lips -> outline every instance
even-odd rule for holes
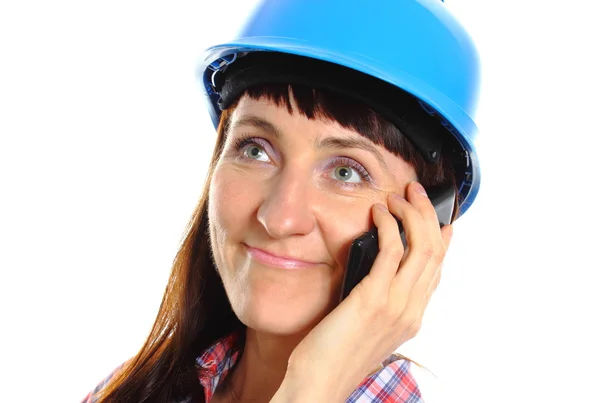
[[[248,253],[253,259],[261,263],[274,267],[286,269],[305,269],[317,266],[319,263],[310,262],[289,257],[274,254],[274,253],[261,249],[252,247],[245,245]]]

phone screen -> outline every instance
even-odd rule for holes
[[[341,292],[340,302],[344,300],[355,286],[368,274],[373,264],[379,249],[378,243],[377,228],[374,227],[354,240],[351,246]],[[450,223],[453,215],[455,196],[454,186],[442,186],[433,188],[425,189],[436,211],[440,226],[446,225]],[[400,234],[405,250],[407,246],[406,239],[403,227],[400,221],[396,218],[400,232]]]

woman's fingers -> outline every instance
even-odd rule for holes
[[[429,266],[430,262],[438,252],[438,242],[436,242],[436,236],[428,220],[436,220],[427,209],[431,208],[435,212],[429,200],[425,195],[417,193],[415,188],[411,184],[408,188],[407,196],[408,200],[402,200],[391,198],[391,210],[401,221],[406,235],[407,245],[407,252],[403,258],[396,275],[391,284],[391,294],[397,297],[399,306],[403,306],[408,299],[412,290]],[[439,224],[437,230],[439,238]]]
[[[366,288],[368,300],[376,303],[372,308],[388,310],[391,317],[395,316],[407,327],[418,329],[423,312],[439,282],[441,265],[452,234],[452,226],[447,226],[441,232],[434,208],[426,194],[420,193],[418,185],[414,183],[408,186],[407,199],[391,194],[388,199],[388,208],[380,204],[373,206],[373,219],[378,231],[379,251],[367,280]],[[408,245],[407,250],[404,250],[395,216],[402,222]],[[409,330],[411,334],[415,331]]]
[[[437,268],[435,276],[428,289],[426,299],[424,304],[423,309],[424,310],[434,292],[437,288],[441,279],[441,274],[443,267],[443,261]],[[451,224],[447,224],[441,229],[441,233],[446,252],[447,251],[452,237],[453,228]]]
[[[452,227],[445,228],[443,233],[440,229],[435,209],[418,184],[412,183],[408,189],[407,195],[409,199],[406,203],[412,207],[412,214],[406,214],[411,210],[405,205],[400,210],[401,218],[407,234],[408,251],[396,276],[392,281],[390,299],[395,298],[394,305],[407,324],[420,323],[426,306],[439,281],[441,266],[451,237]],[[417,330],[419,325],[414,326]]]
[[[443,266],[443,261],[436,267],[431,267],[436,269],[432,279],[425,276],[418,280],[424,285],[417,284],[412,292],[419,297],[422,287],[427,287],[421,309],[421,315],[422,315],[431,298],[431,297],[437,288],[441,279],[441,273]],[[445,225],[441,230],[441,236],[444,247],[444,251],[448,249],[451,240],[453,228],[452,225]],[[429,283],[427,284],[428,279]],[[444,253],[445,258],[445,252]]]
[[[396,274],[399,263],[404,253],[404,250],[400,236],[398,225],[394,217],[390,212],[387,207],[381,204],[375,204],[373,207],[373,218],[378,234],[379,251],[370,272],[369,277],[377,284],[376,288],[381,292],[388,292],[390,283]]]

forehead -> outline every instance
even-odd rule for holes
[[[269,121],[274,124],[285,125],[295,121],[297,123],[302,122],[306,124],[321,125],[319,126],[327,125],[331,127],[335,127],[342,130],[347,130],[340,126],[337,122],[319,117],[313,119],[309,119],[301,113],[293,97],[289,98],[291,106],[291,111],[285,103],[279,105],[266,97],[258,99],[252,98],[245,94],[239,101],[231,117],[231,122],[234,123],[247,116],[256,116]],[[352,129],[347,132],[356,133]]]
[[[379,146],[352,128],[344,127],[334,119],[327,117],[319,111],[319,107],[315,108],[313,112],[316,116],[309,118],[299,109],[293,95],[289,94],[289,105],[284,101],[279,104],[265,96],[258,99],[245,95],[240,99],[231,116],[230,128],[245,123],[255,123],[259,120],[269,122],[284,138],[292,134],[294,139],[303,140],[313,140],[331,136],[351,138],[357,138],[369,143],[369,147],[375,147],[382,151],[387,151],[383,146]],[[298,132],[302,132],[303,136],[297,136]],[[257,118],[254,122],[252,118]]]

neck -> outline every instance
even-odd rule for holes
[[[286,374],[289,358],[293,350],[305,335],[282,335],[260,332],[247,328],[243,353],[224,386],[228,394],[240,402],[269,402],[280,386]]]

